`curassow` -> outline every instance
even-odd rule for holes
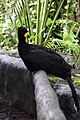
[[[25,36],[27,32],[27,29],[24,27],[19,27],[18,32],[18,40],[19,38],[18,48],[19,54],[25,65],[31,73],[32,72],[40,70],[44,70],[47,74],[55,75],[53,76],[59,77],[63,79],[67,80],[68,83],[71,89],[73,98],[75,103],[76,108],[77,106],[77,110],[79,113],[79,105],[77,96],[76,91],[72,82],[71,77],[71,71],[72,67],[57,53],[54,51],[48,48],[38,45],[30,44],[26,43],[26,38]]]

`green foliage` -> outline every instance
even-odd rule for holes
[[[79,77],[75,78],[74,83],[76,86],[80,86],[80,77],[78,78]]]
[[[0,7],[5,9],[3,10],[5,10],[2,15],[4,20],[4,23],[9,20],[11,21],[9,22],[12,22],[13,33],[14,31],[15,33],[15,38],[17,35],[17,28],[20,26],[24,25],[28,28],[30,37],[30,38],[32,38],[27,41],[32,42],[36,44],[42,44],[40,45],[47,44],[45,43],[49,40],[47,39],[50,38],[50,34],[55,21],[58,15],[64,0],[61,2],[60,0],[60,6],[59,6],[57,11],[53,20],[50,19],[48,18],[49,12],[51,8],[52,0],[43,0],[45,1],[35,0],[34,2],[32,1],[21,0],[17,0],[17,2],[14,0],[15,1],[9,0],[5,0],[7,1],[2,2],[4,1],[1,2],[2,7]],[[51,20],[52,21],[49,32],[47,32],[48,34],[46,39],[44,41],[44,36],[46,27],[48,24],[48,27],[50,23],[48,22]],[[1,41],[7,43],[5,42],[7,41],[3,40],[4,38],[3,36],[3,39],[1,38]],[[10,28],[8,24],[7,23],[7,28]],[[6,16],[4,16],[4,12],[6,13]],[[36,37],[35,39],[35,35],[36,33]],[[10,37],[14,37],[14,36],[10,36]],[[10,45],[9,41],[8,39],[8,42]],[[37,7],[37,12],[36,10]],[[5,28],[0,28],[3,29]],[[1,21],[3,21],[2,19]],[[34,31],[35,29],[35,33]],[[10,30],[9,32],[11,32]],[[33,41],[32,39],[33,37]],[[12,44],[14,44],[13,42]]]
[[[15,48],[17,42],[16,39],[17,39],[15,34],[14,27],[14,20],[15,18],[13,13],[13,17],[12,15],[11,17],[12,13],[10,9],[11,6],[8,5],[11,5],[7,3],[11,2],[11,0],[7,0],[5,1],[1,1],[0,3],[0,7],[1,11],[0,12],[1,12],[0,17],[0,37],[1,45],[4,49],[9,50]]]
[[[0,18],[0,38],[2,47],[6,48],[7,50],[16,48],[17,44],[17,28],[22,25],[25,25],[27,28],[28,29],[30,38],[27,39],[27,42],[32,43],[38,44],[45,45],[48,47],[53,48],[57,51],[72,53],[77,55],[78,53],[79,55],[80,47],[78,43],[79,41],[78,37],[80,29],[80,23],[74,21],[74,16],[72,12],[72,11],[76,10],[75,5],[76,1],[74,0],[68,0],[66,1],[62,0],[58,1],[46,0],[42,1],[44,0],[30,0],[17,0],[17,3],[16,0],[12,1],[13,0],[1,0],[0,7],[1,11]],[[76,29],[76,34],[74,34],[74,29]],[[57,37],[56,40],[54,35],[54,33]],[[73,15],[73,19],[72,17]]]
[[[54,76],[50,76],[52,77],[49,77],[51,84],[54,85],[56,83],[57,79],[58,78]]]
[[[1,23],[0,32],[1,47],[2,45],[4,49],[5,47],[7,50],[11,49],[12,46],[13,48],[16,43],[14,36],[12,25],[12,22],[8,19],[6,20],[5,21],[2,25]]]
[[[74,22],[75,21],[69,20],[61,20],[61,19],[55,22],[57,23],[55,24],[59,25],[60,24],[61,25],[61,29],[62,29],[57,35],[61,37],[62,39],[63,40],[56,39],[56,43],[58,40],[57,48],[58,46],[61,47],[60,51],[64,52],[67,51],[69,53],[75,54],[79,54],[80,52],[80,45],[78,44],[79,42],[78,38],[77,40],[75,33],[74,35],[74,31],[75,27],[79,26],[79,24]],[[55,39],[52,40],[55,42]],[[63,47],[63,49],[61,48]],[[64,48],[65,46],[65,50]]]
[[[46,24],[47,27],[51,25],[52,23],[52,19],[50,18],[48,18]]]

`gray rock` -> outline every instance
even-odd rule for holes
[[[59,106],[59,104],[57,96],[53,89],[52,89],[46,73],[43,71],[39,71],[34,75],[33,79],[35,87],[35,96],[37,108],[37,120],[66,120],[66,119],[64,115]]]
[[[67,119],[68,120],[80,120],[80,113],[77,113],[76,110],[74,103],[74,99],[73,101],[71,91],[69,87],[69,86],[65,84],[66,85],[62,84],[58,84],[55,86],[55,90],[58,96],[59,102],[60,102],[60,106],[65,115]],[[79,104],[80,102],[80,90],[76,89],[77,94],[79,98]]]
[[[16,102],[16,106],[20,108],[19,109],[26,111],[28,113],[33,115],[34,117],[36,113],[35,108],[35,104],[34,91],[34,87],[32,79],[32,76],[26,68],[24,64],[20,58],[17,58],[11,57],[7,55],[0,54],[0,95],[4,97],[5,98],[13,100]]]

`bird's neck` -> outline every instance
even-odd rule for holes
[[[20,43],[26,43],[26,40],[24,36],[20,37],[22,36],[18,36],[19,42]]]

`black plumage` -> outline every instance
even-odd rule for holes
[[[40,70],[44,70],[47,74],[51,74],[56,76],[57,77],[63,78],[63,79],[67,80],[71,89],[73,98],[75,102],[76,108],[77,106],[77,111],[79,111],[79,105],[77,95],[73,84],[71,78],[71,71],[72,67],[57,53],[54,51],[48,48],[42,46],[31,44],[26,43],[25,33],[27,33],[27,29],[24,27],[20,27],[18,30],[18,40],[19,38],[18,48],[19,54],[24,63],[30,72],[32,72]]]

